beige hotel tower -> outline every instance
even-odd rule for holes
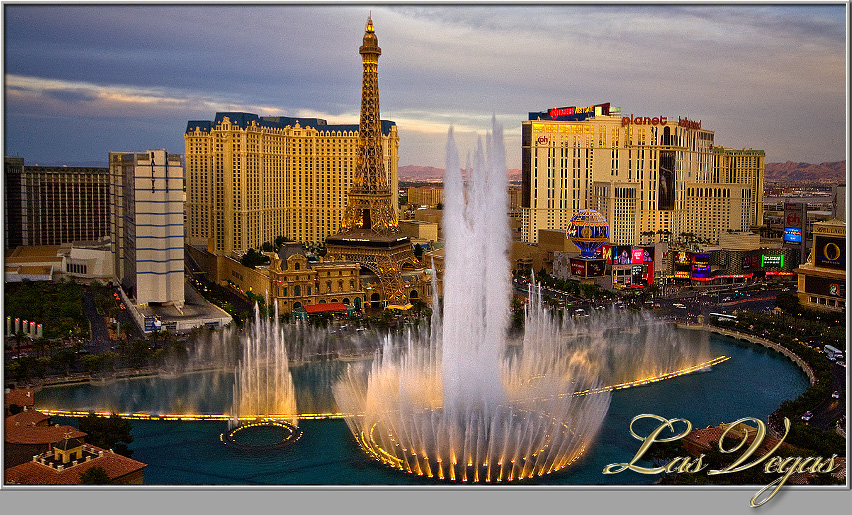
[[[342,224],[355,174],[359,133],[359,125],[329,125],[325,120],[316,118],[264,117],[242,112],[218,112],[213,121],[189,121],[185,133],[187,180],[186,205],[188,238],[212,239],[214,253],[223,254],[259,247],[281,235],[304,243],[321,243],[330,235],[338,232]],[[392,197],[392,209],[398,218],[398,137],[396,123],[381,119],[381,157]]]
[[[610,224],[610,241],[615,244],[636,245],[677,238],[683,232],[715,243],[725,231],[746,231],[762,222],[764,152],[759,150],[734,150],[714,145],[714,132],[703,128],[701,123],[684,117],[627,115],[607,103],[586,107],[566,107],[531,113],[528,120],[522,122],[522,166],[521,237],[525,242],[536,243],[539,229],[564,229],[578,210],[590,208],[602,212]]]

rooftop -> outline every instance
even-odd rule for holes
[[[7,425],[11,424],[14,426],[33,427],[42,422],[49,420],[49,416],[37,410],[32,409],[28,409],[14,415],[7,417],[5,422]]]
[[[15,388],[17,389],[10,389],[4,393],[4,407],[7,407],[13,404],[23,407],[33,406],[34,402],[34,391],[31,389]]]
[[[66,484],[79,484],[82,473],[91,468],[97,466],[102,467],[113,481],[122,477],[141,470],[148,465],[132,459],[92,445],[84,444],[84,454],[81,462],[76,464],[70,463],[64,465],[55,463],[52,452],[34,456],[34,460],[5,470],[5,484],[53,485]]]
[[[187,122],[186,133],[190,133],[198,129],[204,132],[210,132],[212,128],[221,123],[227,117],[231,123],[243,129],[253,125],[266,128],[281,129],[298,126],[303,127],[312,127],[320,131],[331,131],[356,132],[360,129],[358,124],[343,124],[329,125],[326,120],[318,118],[288,117],[283,116],[277,117],[261,117],[254,113],[238,112],[217,112],[213,121],[203,120],[191,120]],[[393,121],[381,120],[381,130],[384,135],[389,134],[390,128],[396,125]]]
[[[57,425],[48,426],[26,425],[22,424],[17,420],[11,420],[15,417],[7,417],[5,424],[5,442],[10,444],[31,445],[43,445],[52,444],[64,439],[67,434],[72,438],[83,438],[87,434],[71,426]]]

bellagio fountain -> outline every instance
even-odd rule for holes
[[[589,320],[556,319],[543,307],[538,289],[530,289],[522,338],[512,340],[508,335],[512,291],[508,255],[510,240],[507,214],[507,182],[502,127],[494,120],[483,147],[481,139],[463,174],[451,128],[448,136],[444,188],[445,271],[443,278],[443,306],[434,293],[431,330],[398,337],[387,336],[366,372],[353,364],[333,387],[335,398],[356,441],[367,455],[389,466],[413,474],[460,482],[507,482],[528,479],[562,470],[582,457],[593,444],[608,410],[612,390],[680,373],[698,363],[709,364],[706,347],[686,343],[648,318],[612,313]]]

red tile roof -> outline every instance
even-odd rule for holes
[[[71,438],[82,438],[87,434],[71,426],[62,426],[58,425],[48,426],[41,426],[26,424],[22,424],[21,420],[17,420],[16,416],[6,417],[5,424],[5,442],[12,444],[37,445],[38,444],[51,444],[61,440],[69,433]]]
[[[312,314],[326,312],[341,312],[346,311],[346,307],[343,303],[337,302],[333,302],[331,303],[308,305],[303,306],[305,310],[308,314]]]
[[[31,389],[19,389],[10,389],[9,393],[5,393],[4,400],[4,405],[7,407],[13,404],[24,407],[31,407],[34,403],[34,391]]]
[[[97,466],[103,467],[109,477],[113,480],[141,470],[148,465],[127,457],[86,444],[85,448],[93,452],[104,451],[102,456],[93,459],[74,466],[66,467],[62,472],[45,465],[31,461],[5,470],[4,483],[9,484],[19,484],[42,485],[79,484],[81,474],[90,468]]]
[[[25,410],[15,415],[6,418],[6,425],[10,424],[18,426],[35,426],[40,423],[49,420],[49,416],[37,410],[32,409],[28,410]]]

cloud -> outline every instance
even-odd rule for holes
[[[608,101],[636,114],[684,115],[705,120],[728,145],[764,147],[770,160],[831,160],[844,155],[846,80],[846,6],[760,5],[462,5],[373,5],[372,14],[382,51],[379,68],[382,117],[397,121],[401,136],[423,139],[401,143],[401,161],[442,167],[445,132],[452,124],[460,135],[485,133],[493,113],[506,126],[507,137],[515,138],[528,112],[565,105],[588,105]],[[217,110],[241,110],[259,114],[321,117],[332,123],[357,123],[360,100],[361,64],[358,52],[369,7],[361,5],[332,6],[318,5],[9,5],[5,6],[6,113],[31,120],[73,116],[82,119],[124,118],[130,127],[166,120],[178,130],[167,138],[180,142],[187,119],[212,119]],[[43,140],[41,152],[50,152],[50,126],[23,135],[23,126],[7,126],[7,140]],[[801,136],[789,122],[790,110],[804,114],[797,123],[808,131],[808,145],[790,144]],[[519,167],[519,155],[507,144],[510,166]],[[431,151],[426,144],[441,139]]]
[[[91,116],[94,112],[110,117],[126,116],[132,113],[134,117],[152,118],[161,116],[165,112],[180,110],[189,113],[202,113],[209,116],[210,112],[233,110],[253,112],[262,115],[281,114],[277,107],[245,103],[240,103],[237,99],[213,96],[166,88],[153,88],[111,85],[102,85],[84,82],[11,75],[6,75],[6,92],[12,105],[27,104],[30,109],[40,110],[45,114],[53,112]]]

